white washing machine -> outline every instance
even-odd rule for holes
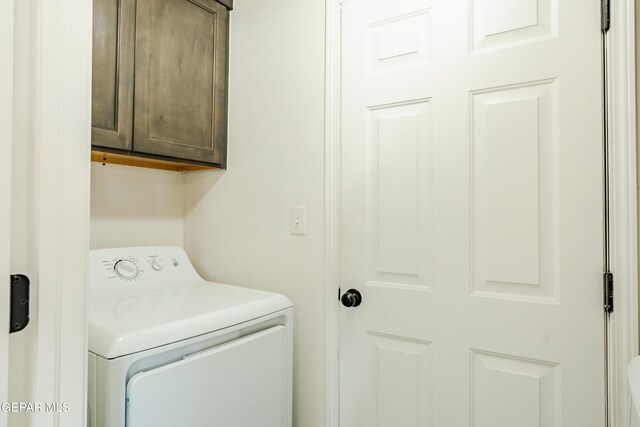
[[[284,296],[267,292],[205,281],[198,275],[184,251],[177,247],[136,247],[90,251],[89,350],[89,426],[105,427],[290,427],[292,422],[292,302]]]

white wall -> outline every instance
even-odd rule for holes
[[[125,246],[164,245],[183,245],[184,204],[184,175],[180,172],[168,171],[99,163],[92,163],[91,178],[91,203],[90,248],[103,248]]]
[[[197,269],[208,279],[280,292],[291,298],[295,306],[294,383],[294,426],[311,427],[324,425],[323,229],[324,85],[324,0],[240,0],[235,3],[231,24],[229,158],[227,171],[200,171],[187,173],[184,244]],[[308,218],[307,233],[304,237],[290,235],[290,208],[295,205],[306,205]]]

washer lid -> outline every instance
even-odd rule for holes
[[[290,300],[282,295],[217,283],[202,281],[192,286],[183,286],[151,292],[91,301],[89,316],[89,350],[105,358],[114,358],[160,346],[219,330],[283,310],[292,306]]]

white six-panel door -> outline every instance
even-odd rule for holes
[[[341,309],[340,373],[340,421],[342,427],[464,427],[587,427],[604,425],[604,364],[602,286],[601,89],[599,1],[574,0],[346,0],[342,2],[342,113],[340,279],[341,289],[356,288],[364,295],[361,307]]]

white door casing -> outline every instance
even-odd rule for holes
[[[540,0],[404,1],[394,2],[351,0],[342,2],[342,89],[340,235],[341,290],[357,287],[365,298],[360,308],[340,310],[340,421],[342,427],[365,426],[602,426],[604,422],[604,359],[602,295],[602,195],[601,173],[600,13],[598,2]]]
[[[0,57],[4,58],[3,62],[4,66],[0,68],[0,403],[8,401],[9,351],[9,306],[10,284],[9,278],[10,272],[10,247],[11,187],[11,180],[13,125],[13,37],[14,4],[12,0],[0,2]],[[7,415],[0,410],[0,427],[7,427]]]
[[[37,352],[34,361],[36,385],[34,397],[36,401],[51,401],[69,404],[71,411],[67,413],[36,414],[36,425],[83,425],[86,419],[86,362],[87,356],[86,295],[89,227],[91,74],[92,4],[81,0],[38,1],[37,12],[42,23],[36,48],[37,56],[37,82],[41,86],[35,100],[37,120],[36,141],[37,199],[39,204],[36,215],[38,235],[37,250],[38,269],[37,333]]]
[[[87,356],[86,305],[90,170],[91,46],[92,3],[81,0],[35,0],[15,3],[15,50],[13,60],[15,75],[10,107],[13,111],[13,134],[6,145],[13,145],[11,194],[11,223],[3,217],[1,227],[11,225],[11,251],[7,255],[12,273],[25,273],[31,280],[30,324],[22,331],[11,335],[9,391],[6,401],[27,403],[56,404],[59,411],[9,413],[9,423],[12,427],[29,426],[82,426],[86,421],[86,360]]]
[[[636,106],[636,68],[635,41],[636,17],[634,0],[621,0],[611,4],[611,28],[608,33],[609,93],[609,131],[611,192],[610,214],[611,226],[612,269],[615,281],[615,309],[611,316],[609,349],[610,371],[610,385],[609,404],[612,427],[629,427],[629,414],[633,409],[627,382],[627,365],[638,353],[638,260],[637,217]]]

